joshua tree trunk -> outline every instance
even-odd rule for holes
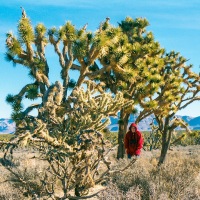
[[[124,158],[125,149],[124,148],[124,137],[127,131],[128,121],[130,114],[125,113],[123,110],[121,110],[120,115],[119,131],[118,134],[118,144],[117,159]]]
[[[165,130],[162,136],[162,143],[161,152],[158,165],[160,165],[164,163],[166,159],[167,151],[168,151],[171,139],[171,131],[167,130]]]

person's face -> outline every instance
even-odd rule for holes
[[[136,128],[135,127],[131,127],[131,132],[135,132]]]

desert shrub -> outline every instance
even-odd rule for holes
[[[7,181],[12,189],[13,187],[15,192],[16,190],[18,194],[19,195],[24,198],[17,198],[20,199],[33,199],[35,193],[40,194],[42,197],[45,192],[46,192],[46,188],[51,184],[46,184],[46,186],[43,181],[42,183],[41,177],[45,177],[45,169],[47,168],[47,164],[42,160],[36,160],[35,156],[33,156],[34,154],[30,152],[26,156],[26,154],[22,148],[20,153],[19,149],[15,154],[16,155],[12,160],[12,164],[10,165],[4,165],[7,164],[2,162],[3,167],[4,166],[3,170],[7,172],[5,178],[4,176],[6,183]],[[14,198],[10,198],[11,200],[16,199]],[[7,198],[10,197],[8,193]],[[29,195],[32,194],[34,195]]]
[[[110,124],[109,113],[114,113],[118,111],[119,105],[128,106],[131,102],[125,103],[121,92],[114,97],[110,94],[106,94],[95,96],[96,90],[92,91],[88,90],[86,91],[82,88],[74,90],[73,97],[68,97],[70,110],[60,106],[61,111],[54,108],[61,105],[51,101],[55,98],[49,97],[55,94],[51,92],[59,85],[60,91],[64,96],[61,84],[56,81],[56,86],[49,87],[47,102],[43,104],[45,106],[40,108],[40,112],[45,115],[42,117],[26,117],[22,120],[18,120],[16,136],[12,141],[1,143],[5,151],[4,158],[8,159],[8,155],[13,154],[13,149],[30,146],[39,152],[43,159],[47,161],[47,166],[43,174],[36,174],[35,177],[28,173],[24,177],[24,172],[15,172],[15,168],[7,168],[16,177],[13,181],[27,192],[23,192],[24,196],[33,196],[34,193],[39,199],[47,196],[57,198],[56,189],[58,182],[61,186],[60,189],[64,199],[68,198],[72,199],[71,195],[78,196],[85,196],[89,194],[89,189],[98,184],[105,179],[108,179],[111,162],[107,161],[106,156],[110,146],[110,142],[105,140],[101,131]],[[50,189],[44,187],[50,183]],[[36,177],[40,178],[38,183]],[[31,150],[28,148],[26,153]],[[51,181],[52,177],[56,180]]]
[[[184,146],[195,145],[199,145],[200,143],[200,132],[198,131],[193,131],[190,133],[189,134],[184,132],[185,131],[178,130],[180,131],[176,131],[172,138],[171,145],[171,146],[175,146],[179,145]]]
[[[151,131],[144,131],[143,134],[144,140],[144,144],[143,146],[144,150],[150,150],[150,151],[154,149],[159,149],[161,146],[161,135],[159,131],[157,129],[155,132]]]
[[[135,169],[136,166],[140,166],[136,163],[134,166],[134,162],[133,163],[130,167],[123,171],[118,171],[116,170],[121,169],[130,164],[130,161],[126,159],[113,160],[117,158],[112,157],[113,169],[118,172],[116,172],[112,173],[110,181],[106,185],[106,190],[105,190],[98,195],[99,199],[106,199],[104,200],[111,199],[115,200],[120,199],[141,199],[142,193],[143,193],[142,188],[135,184],[132,184],[132,181],[134,181],[133,177],[139,175],[135,173],[132,173]],[[146,179],[141,179],[141,181],[138,177],[138,182],[141,182],[147,185]],[[131,160],[132,163],[135,160]]]
[[[112,174],[111,179],[107,182],[103,182],[102,187],[106,189],[99,193],[95,199],[106,200],[179,200],[177,199],[186,200],[196,200],[200,198],[200,163],[199,146],[192,146],[188,147],[180,147],[169,152],[166,163],[157,168],[159,153],[158,149],[150,152],[143,152],[140,159],[139,159],[129,168],[121,172],[116,172]],[[37,160],[38,154],[30,152],[28,153],[21,150],[22,152],[18,151],[14,154],[17,156],[13,170],[20,179],[16,177],[13,173],[9,174],[8,172],[2,171],[2,167],[0,164],[0,177],[2,180],[2,176],[7,179],[11,180],[10,185],[7,181],[4,188],[2,184],[0,186],[0,199],[5,200],[3,199],[16,200],[15,193],[19,200],[20,199],[33,199],[33,196],[27,195],[26,190],[36,190],[42,197],[39,199],[44,200],[46,197],[42,195],[42,194],[46,188],[42,184],[41,177],[45,177],[43,173],[47,166],[46,160]],[[130,162],[128,159],[123,159],[117,160],[116,157],[116,150],[109,155],[109,161],[113,163],[111,166],[113,170],[121,169]],[[56,181],[57,188],[54,188],[56,195],[62,197],[61,189],[61,183]],[[48,176],[49,180],[44,181],[44,183],[53,183],[53,179],[50,180],[50,173]],[[47,189],[51,189],[50,184],[47,185]],[[105,169],[99,168],[100,171]],[[9,193],[5,193],[7,189]],[[35,192],[29,192],[33,194]]]
[[[141,199],[146,199],[147,198],[144,198],[150,195],[150,187],[149,183],[150,181],[150,177],[149,170],[151,166],[146,161],[142,159],[143,160],[138,160],[134,165],[122,173],[117,173],[113,175],[113,179],[112,180],[116,185],[119,189],[121,191],[123,191],[125,196],[130,196],[131,193],[134,193],[133,197],[134,196],[137,194],[139,200],[141,196]],[[119,167],[125,163],[128,162],[130,162],[125,159],[119,163]],[[136,193],[132,192],[134,191],[133,188],[136,189],[137,187],[137,191]]]
[[[112,186],[107,187],[110,189],[104,191],[103,198],[101,195],[100,199],[130,199],[139,200],[137,199],[146,200],[168,200],[187,199],[196,200],[200,198],[200,177],[199,173],[200,165],[200,157],[197,151],[195,154],[195,148],[193,154],[188,154],[189,149],[186,151],[177,152],[179,151],[171,152],[168,156],[167,162],[158,167],[157,165],[158,161],[157,162],[158,155],[148,158],[140,158],[132,167],[121,173],[113,174],[112,179]],[[120,167],[124,165],[128,162],[130,162],[126,159],[122,159],[116,164],[116,168]]]
[[[190,196],[189,200],[194,193],[194,192],[198,187],[198,186],[195,181],[195,179],[199,172],[200,164],[199,158],[198,156],[198,161],[196,156],[185,157],[184,155],[178,154],[173,154],[175,155],[171,156],[165,164],[159,167],[155,168],[151,171],[151,177],[153,181],[154,191],[155,191],[153,195],[154,199],[157,199],[159,195],[163,194],[163,190],[166,194],[168,194],[169,199],[183,199]],[[197,198],[197,196],[196,195],[193,199]]]
[[[192,131],[192,133],[188,135],[184,138],[185,139],[180,141],[180,145],[188,146],[189,145],[200,145],[200,132],[198,131]]]
[[[109,185],[106,190],[105,190],[98,195],[98,199],[103,200],[109,199],[110,200],[118,200],[122,199],[124,195],[123,196],[123,191],[120,191],[118,187],[114,184],[110,183],[112,184],[109,184]]]
[[[178,130],[173,132],[171,140],[171,146],[175,146],[179,145],[183,146],[194,145],[200,145],[200,132],[198,131],[192,131],[190,134],[186,133],[182,130]],[[161,145],[161,136],[158,131],[154,133],[149,131],[145,131],[143,132],[144,142],[144,150],[160,149]]]
[[[117,145],[118,141],[118,133],[116,132],[112,132],[108,130],[110,129],[104,129],[103,134],[105,139],[110,141],[110,142],[113,146]]]
[[[0,134],[0,142],[1,140],[5,141],[9,141],[10,139],[14,137],[14,134]]]
[[[44,172],[39,170],[36,168],[32,169],[34,168],[22,167],[24,168],[19,168],[13,169],[8,177],[8,179],[11,183],[12,186],[20,191],[21,194],[23,194],[24,198],[30,198],[34,196],[30,196],[31,192],[32,194],[36,193],[42,196],[46,191],[45,192],[45,187],[43,183],[40,178],[42,176]]]
[[[0,199],[3,200],[16,200],[23,199],[23,195],[15,188],[11,187],[13,186],[9,184],[10,183],[4,182],[0,184]],[[29,200],[28,198],[25,200]]]
[[[102,192],[98,195],[98,199],[103,200],[120,200],[124,199],[129,200],[137,200],[135,199],[140,200],[141,198],[141,192],[142,192],[140,188],[138,187],[132,187],[126,192],[123,191],[119,189],[116,185],[111,183],[107,188],[107,189]]]

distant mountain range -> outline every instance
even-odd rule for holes
[[[200,130],[200,116],[196,117],[184,116],[177,115],[178,118],[182,118],[189,126],[191,130]],[[151,124],[154,117],[152,114],[141,121],[138,125],[139,130],[143,131],[147,131],[151,130],[150,125]],[[115,118],[111,117],[111,123],[108,128],[110,129],[108,130],[115,132],[113,131],[118,131],[118,118]],[[137,117],[137,115],[131,115],[129,121],[129,125],[135,121]]]
[[[15,132],[15,127],[16,129],[15,123],[10,119],[1,118],[0,121],[0,134],[11,134]],[[186,122],[188,123],[191,130],[200,130],[200,116],[196,117],[184,116],[180,116],[178,115],[177,117],[181,118]],[[139,130],[144,131],[152,130],[150,128],[150,123],[151,123],[153,119],[153,115],[150,115],[140,122],[138,125]],[[108,127],[110,131],[118,131],[118,118],[111,117],[111,123]],[[137,117],[137,115],[131,115],[130,117],[129,124],[135,121]]]

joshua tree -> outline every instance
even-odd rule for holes
[[[146,29],[148,22],[146,19],[138,18],[134,20],[128,17],[123,21],[122,21],[116,29],[110,28],[110,34],[117,33],[108,49],[108,53],[100,59],[102,65],[116,66],[115,70],[106,71],[103,73],[107,76],[101,76],[100,79],[106,83],[106,87],[110,89],[114,94],[118,91],[123,92],[124,96],[127,100],[134,100],[134,103],[130,107],[122,108],[120,111],[119,130],[118,137],[118,158],[123,158],[124,154],[124,147],[123,143],[124,135],[126,131],[130,114],[136,112],[136,106],[139,105],[141,109],[135,122],[138,123],[146,117],[152,114],[155,116],[158,124],[158,131],[162,136],[162,147],[160,161],[161,164],[165,158],[170,142],[171,135],[177,126],[187,127],[185,123],[179,119],[180,120],[171,121],[177,111],[185,107],[194,101],[199,100],[199,76],[190,70],[191,66],[186,65],[187,60],[175,52],[165,53],[164,49],[160,48],[159,43],[155,41],[151,32],[147,32]],[[167,127],[171,127],[168,131]],[[163,124],[165,120],[165,127]],[[109,78],[104,78],[108,76]]]
[[[114,40],[115,34],[109,34],[111,29],[108,29],[109,18],[107,18],[105,22],[102,22],[95,34],[94,33],[86,31],[87,24],[78,31],[69,21],[58,30],[54,27],[48,30],[48,39],[46,36],[47,29],[42,23],[38,24],[35,28],[35,33],[29,19],[24,13],[18,24],[18,38],[15,37],[12,32],[7,33],[6,45],[7,49],[6,57],[7,61],[12,61],[14,65],[19,64],[28,68],[29,74],[34,80],[34,82],[26,85],[22,89],[16,96],[8,95],[7,100],[12,106],[14,111],[12,116],[14,120],[20,115],[25,115],[29,113],[34,109],[39,108],[40,104],[30,106],[26,111],[20,112],[23,110],[21,102],[24,97],[31,100],[40,99],[41,101],[45,100],[45,95],[47,90],[50,86],[49,73],[50,68],[45,55],[45,47],[50,43],[54,48],[59,60],[59,64],[61,68],[61,76],[63,91],[63,96],[61,100],[61,104],[65,102],[68,95],[67,93],[70,88],[79,87],[83,84],[84,80],[97,80],[105,71],[116,70],[117,67],[112,65],[103,65],[97,66],[97,61],[108,53],[106,50],[112,42],[111,39]],[[76,70],[80,73],[76,81],[69,78],[69,70]],[[96,86],[100,93],[104,93],[104,85],[98,81]]]
[[[131,113],[135,113],[140,102],[146,100],[148,102],[158,89],[158,85],[162,78],[159,72],[163,65],[163,60],[162,56],[165,50],[160,47],[159,43],[155,41],[152,32],[147,32],[146,28],[148,25],[148,21],[142,18],[138,18],[134,20],[128,17],[123,21],[121,22],[117,28],[113,28],[108,26],[106,30],[111,35],[115,35],[111,42],[106,50],[108,53],[101,57],[100,61],[103,66],[109,65],[111,70],[106,70],[104,73],[105,76],[101,76],[100,80],[106,83],[106,88],[109,88],[114,94],[119,91],[123,92],[124,96],[127,100],[134,100],[134,103],[129,107],[125,109],[124,108],[120,110],[119,130],[118,135],[118,149],[117,158],[123,158],[124,154],[124,147],[123,143],[124,137],[125,132],[126,134],[129,117]],[[143,110],[137,121],[138,122],[149,115],[148,111]]]
[[[128,119],[131,113],[136,110],[135,106],[138,105],[138,102],[151,96],[157,91],[157,85],[161,78],[158,72],[163,63],[161,56],[164,50],[159,47],[159,43],[154,41],[152,33],[146,31],[146,27],[148,23],[146,19],[139,18],[135,20],[128,18],[121,22],[118,27],[114,27],[109,24],[109,18],[106,18],[105,22],[102,22],[95,34],[86,31],[87,23],[82,29],[78,30],[69,22],[59,29],[52,28],[48,31],[49,41],[53,46],[55,51],[59,58],[59,63],[61,67],[61,72],[62,84],[64,92],[61,103],[66,103],[67,92],[70,87],[80,87],[86,79],[97,81],[100,93],[103,93],[107,87],[114,95],[119,91],[123,92],[123,96],[128,100],[134,100],[134,103],[128,108],[120,110],[120,117],[118,141],[119,145],[118,150],[118,158],[122,158],[124,154],[123,142],[124,134],[127,129]],[[29,113],[33,109],[38,108],[41,104],[34,104],[21,113],[21,101],[23,96],[30,99],[40,98],[43,100],[47,89],[50,85],[48,76],[49,68],[45,55],[45,47],[48,43],[48,39],[45,37],[46,29],[42,24],[37,25],[35,29],[35,35],[29,20],[27,17],[22,17],[18,26],[20,39],[16,39],[10,32],[7,36],[7,59],[16,63],[22,64],[30,69],[30,75],[34,77],[35,82],[27,85],[23,88],[19,94],[14,97],[9,95],[7,99],[12,105],[14,110],[13,117],[17,119],[18,115]],[[76,82],[69,77],[69,70],[77,70],[80,74]],[[21,48],[23,43],[26,47],[26,49]],[[33,43],[36,48],[31,47]],[[105,83],[104,86],[99,80]],[[140,118],[148,115],[140,116]]]
[[[140,104],[143,108],[145,112],[153,113],[155,117],[157,124],[157,128],[161,136],[161,153],[159,161],[159,164],[161,164],[165,161],[166,157],[170,144],[172,135],[174,131],[178,126],[184,129],[189,133],[190,133],[187,123],[180,119],[175,116],[178,110],[180,110],[184,108],[193,102],[200,100],[200,76],[197,74],[191,71],[192,65],[186,65],[187,60],[181,56],[173,51],[164,56],[164,62],[163,69],[159,72],[162,77],[162,81],[160,82],[159,89],[157,93],[149,102],[141,101]]]
[[[13,109],[12,117],[16,123],[16,129],[15,138],[9,142],[1,142],[2,145],[7,147],[4,157],[7,160],[7,155],[20,145],[25,145],[31,143],[41,154],[42,159],[46,160],[49,166],[41,177],[40,182],[40,190],[35,189],[22,178],[18,176],[18,180],[26,190],[28,195],[39,197],[46,195],[58,199],[55,192],[55,180],[61,181],[63,197],[60,199],[73,198],[70,194],[71,190],[75,190],[74,196],[83,196],[87,194],[90,187],[102,181],[108,177],[111,165],[105,158],[106,150],[109,143],[104,140],[101,132],[109,123],[109,116],[114,115],[123,107],[128,107],[134,102],[125,100],[122,93],[118,92],[113,95],[104,92],[105,85],[99,81],[95,83],[93,79],[97,80],[98,76],[102,75],[104,71],[116,70],[116,66],[108,65],[104,65],[100,68],[96,68],[96,64],[95,60],[99,59],[106,54],[105,50],[110,44],[110,39],[115,36],[107,34],[106,29],[109,19],[102,23],[96,33],[86,32],[86,26],[78,30],[69,22],[59,29],[51,28],[48,32],[48,39],[46,36],[46,27],[42,24],[38,24],[35,28],[35,33],[32,27],[30,20],[23,9],[23,14],[18,25],[18,39],[11,32],[7,34],[6,44],[7,50],[6,58],[15,64],[19,64],[28,68],[30,77],[35,81],[24,86],[18,94],[14,95],[8,95],[6,99],[11,105]],[[61,67],[61,81],[57,81],[53,84],[50,84],[49,75],[50,68],[45,55],[45,47],[50,42],[53,46],[55,51],[59,58],[59,63]],[[76,82],[69,77],[69,69],[78,70],[80,73]],[[32,104],[24,109],[22,103],[24,98],[32,100],[38,99],[39,103]],[[103,172],[97,170],[102,162],[106,166]],[[8,167],[9,171],[16,175],[13,168]],[[69,88],[72,88],[71,93],[68,94]],[[34,109],[37,114],[31,114]],[[53,181],[48,182],[50,177]]]

